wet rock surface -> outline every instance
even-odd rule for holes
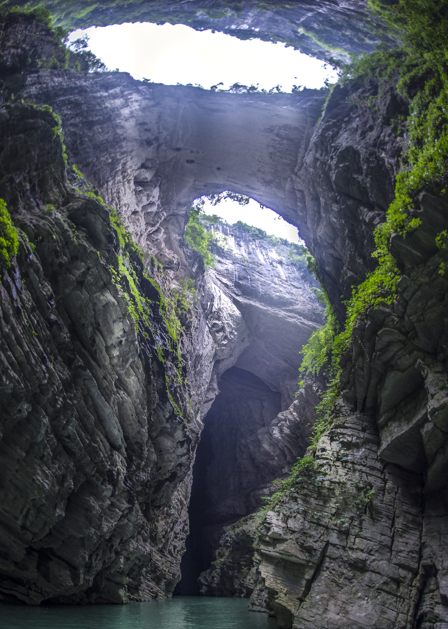
[[[126,294],[115,284],[119,266],[117,234],[108,211],[98,200],[79,191],[89,189],[70,174],[74,186],[68,184],[60,139],[52,112],[29,104],[6,105],[1,109],[1,195],[7,203],[15,224],[24,230],[16,265],[2,275],[2,493],[2,549],[0,589],[4,602],[120,603],[170,595],[180,576],[179,565],[188,528],[187,510],[195,449],[204,416],[217,393],[216,376],[234,364],[256,330],[237,307],[232,290],[223,291],[216,280],[204,277],[202,263],[193,257],[200,303],[184,322],[185,333],[179,339],[183,365],[179,384],[179,365],[162,312],[160,298],[142,275],[149,272],[169,296],[174,274],[161,274],[159,264],[147,257],[145,269],[137,259],[133,262],[139,289],[152,305],[138,336]],[[7,90],[38,74],[34,66],[17,76],[14,57],[5,56],[4,75],[8,85],[2,96],[15,101]],[[307,338],[321,321],[321,308],[307,286],[312,305],[299,309]],[[19,33],[14,22],[9,25],[9,36]],[[46,26],[36,39],[45,43]],[[84,79],[82,74],[73,73],[70,78]],[[110,190],[121,189],[118,179]],[[275,303],[268,312],[275,318]]]
[[[378,97],[378,85],[357,83],[345,88],[336,87],[330,97],[320,122],[324,99],[319,90],[304,90],[296,94],[221,94],[195,88],[143,84],[124,74],[112,73],[83,75],[68,71],[28,75],[22,89],[23,96],[41,104],[50,103],[62,119],[70,162],[77,165],[108,203],[115,205],[139,244],[154,253],[169,271],[187,265],[181,239],[191,201],[202,195],[229,190],[248,195],[277,212],[291,224],[296,225],[317,261],[319,274],[341,322],[345,312],[343,301],[350,298],[352,287],[360,283],[375,266],[373,233],[376,226],[381,222],[392,199],[403,141],[397,134],[395,117],[407,114],[407,106],[392,84],[383,94],[375,110],[366,106],[369,97]],[[13,89],[6,81],[6,90]]]
[[[225,248],[215,247],[217,265],[209,274],[208,282],[232,303],[244,322],[244,340],[230,358],[216,361],[210,388],[213,395],[219,394],[204,419],[204,427],[193,473],[194,485],[190,509],[191,534],[187,541],[187,551],[182,563],[182,580],[175,592],[181,594],[198,594],[198,574],[209,567],[225,526],[241,517],[251,513],[261,505],[261,496],[269,493],[272,480],[287,473],[297,458],[307,447],[310,428],[314,420],[314,408],[319,399],[317,390],[310,384],[294,399],[301,359],[300,347],[323,319],[321,306],[315,296],[316,282],[306,269],[304,260],[300,267],[292,261],[290,248],[287,244],[257,237],[239,228],[221,223],[215,227],[227,240]],[[218,339],[222,333],[220,326],[211,323],[212,334]]]
[[[419,595],[426,571],[419,552],[424,519],[421,476],[381,462],[377,455],[379,440],[375,422],[362,415],[352,415],[340,407],[338,422],[319,442],[314,467],[300,480],[295,493],[269,513],[261,526],[256,551],[261,561],[259,567],[267,592],[268,605],[276,612],[280,627],[385,627],[411,627],[419,610]],[[447,621],[443,610],[439,606],[440,622]]]
[[[238,374],[232,374],[230,369],[227,381],[228,393],[232,400],[226,400],[226,386],[216,401],[207,419],[194,471],[204,481],[195,485],[190,510],[191,517],[197,517],[196,526],[192,524],[192,535],[199,530],[194,551],[207,569],[199,576],[199,589],[201,594],[215,596],[238,596],[249,597],[261,583],[253,545],[257,536],[256,528],[262,518],[258,513],[252,514],[263,505],[262,496],[269,496],[277,489],[272,481],[286,476],[299,456],[303,456],[308,445],[310,433],[316,416],[315,408],[320,399],[321,387],[308,380],[298,393],[297,398],[287,410],[281,412],[264,427],[256,428],[266,411],[266,406],[261,395],[255,396],[256,403],[263,403],[263,410],[257,414],[248,410],[251,401],[248,390],[239,379],[236,387],[231,382]],[[266,602],[251,601],[253,610],[266,610]],[[243,399],[238,400],[235,388],[245,393]],[[212,551],[216,549],[216,555],[210,567]],[[241,515],[247,516],[233,523]],[[229,468],[233,471],[231,478],[228,472]],[[188,556],[188,539],[186,561]]]

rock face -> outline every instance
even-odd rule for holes
[[[7,271],[2,269],[1,300],[1,431],[0,454],[2,475],[0,599],[38,604],[44,599],[59,602],[121,602],[164,596],[172,590],[179,577],[178,567],[186,532],[185,517],[190,485],[190,470],[199,433],[193,409],[189,412],[185,387],[175,383],[177,357],[170,344],[156,294],[148,280],[146,288],[137,264],[135,280],[153,303],[137,333],[125,293],[114,279],[120,273],[118,237],[105,208],[95,199],[81,195],[67,184],[60,138],[54,133],[55,119],[50,112],[19,104],[1,108],[0,196],[6,200],[15,224],[23,228],[17,262]]]
[[[182,235],[190,202],[202,194],[228,189],[255,197],[297,225],[316,259],[323,282],[341,321],[344,300],[372,267],[373,232],[391,201],[401,146],[393,120],[407,109],[392,86],[385,87],[376,111],[360,105],[362,98],[377,94],[378,85],[356,83],[334,90],[318,125],[323,94],[306,91],[292,96],[235,95],[141,84],[121,74],[84,75],[70,69],[46,70],[31,62],[25,70],[16,62],[21,53],[1,56],[2,81],[0,189],[15,223],[35,246],[35,251],[23,235],[18,257],[9,271],[2,267],[1,302],[1,526],[0,591],[5,601],[120,602],[169,595],[179,577],[179,560],[183,550],[192,463],[203,419],[221,386],[224,398],[245,402],[255,430],[233,424],[247,443],[249,478],[243,477],[244,463],[237,460],[238,475],[223,487],[216,451],[209,461],[209,478],[223,494],[225,509],[213,495],[209,503],[210,527],[221,526],[252,509],[261,491],[251,480],[284,473],[305,445],[300,401],[290,408],[296,348],[319,324],[318,312],[287,292],[287,266],[235,234],[234,256],[223,254],[215,271],[205,278],[199,257],[183,250]],[[448,512],[446,472],[448,468],[446,278],[441,272],[448,253],[435,245],[435,236],[448,229],[446,197],[423,193],[414,211],[423,225],[404,239],[394,234],[391,247],[403,273],[395,304],[380,306],[358,322],[352,347],[344,358],[340,398],[332,428],[317,445],[316,461],[306,469],[295,493],[283,496],[261,522],[255,557],[248,541],[255,531],[248,522],[224,529],[223,546],[213,567],[201,580],[208,593],[247,594],[254,588],[253,607],[267,606],[284,628],[359,627],[441,629],[448,624],[446,545]],[[109,212],[71,172],[72,187],[67,183],[59,131],[50,112],[25,103],[51,104],[62,117],[69,158],[121,216],[147,254],[143,260],[136,249],[122,244]],[[167,318],[178,280],[189,275],[197,280],[200,306],[184,317],[184,333],[176,337]],[[219,402],[208,418],[221,418],[209,443],[224,441],[232,461],[234,445],[224,428],[226,410]],[[130,308],[135,292],[146,300],[135,321]],[[11,45],[11,32],[21,33],[12,22],[2,25],[2,38]],[[152,251],[165,266],[164,274],[147,253]],[[280,318],[286,326],[284,338],[275,325]],[[44,49],[49,41],[42,26]]]
[[[247,327],[246,347],[241,349],[235,366],[252,373],[281,395],[280,407],[284,411],[292,402],[297,389],[298,369],[301,363],[300,350],[313,331],[323,324],[323,308],[316,297],[316,293],[320,292],[319,285],[307,269],[304,258],[295,258],[294,250],[285,243],[271,239],[258,238],[249,231],[219,223],[215,228],[218,238],[225,239],[225,245],[214,249],[217,261],[216,266],[210,274],[210,279],[232,302],[241,313]],[[217,366],[221,375],[229,365],[224,363]]]
[[[280,504],[263,522],[257,548],[261,558],[260,571],[266,586],[269,605],[275,610],[280,627],[395,627],[412,627],[420,604],[419,592],[434,585],[434,570],[428,565],[421,567],[420,547],[423,524],[422,484],[419,475],[380,462],[377,455],[379,441],[375,422],[365,416],[353,415],[340,407],[338,424],[319,443],[318,457],[312,471],[304,475],[294,495]],[[446,617],[438,618],[443,623]]]
[[[183,580],[176,591],[183,594],[197,593],[199,573],[209,567],[223,529],[228,524],[254,511],[261,503],[261,496],[267,493],[272,480],[288,472],[298,456],[305,451],[318,397],[311,386],[306,391],[307,404],[298,413],[299,401],[294,401],[293,393],[297,387],[300,350],[305,338],[323,321],[322,308],[314,294],[317,284],[303,263],[299,268],[291,257],[291,250],[287,245],[267,239],[256,238],[246,231],[220,223],[217,228],[227,239],[226,250],[216,247],[217,265],[208,278],[215,288],[219,287],[237,309],[245,323],[244,342],[233,358],[233,366],[228,360],[215,362],[216,390],[219,394],[204,420],[205,425],[193,472],[194,484],[190,509],[191,534],[187,542],[187,552],[182,565]]]
[[[61,117],[70,160],[101,193],[106,202],[114,205],[141,246],[155,252],[166,266],[178,267],[179,263],[173,252],[184,262],[180,239],[192,201],[202,195],[229,190],[250,196],[292,221],[296,213],[297,197],[293,182],[295,170],[301,167],[315,125],[320,115],[324,100],[321,91],[308,90],[295,94],[221,94],[195,88],[144,84],[123,73],[96,73],[84,75],[76,72],[57,71],[28,75],[22,93],[23,97],[39,104],[50,104]],[[17,91],[10,80],[5,88]]]
[[[342,325],[345,318],[343,300],[351,298],[351,288],[361,283],[367,273],[375,268],[373,232],[376,226],[385,220],[385,213],[394,197],[394,181],[399,168],[403,138],[397,135],[396,116],[408,114],[407,105],[391,84],[385,89],[375,111],[364,104],[378,95],[379,86],[370,81],[351,84],[344,88],[336,85],[329,99],[322,120],[315,130],[302,166],[295,171],[294,185],[299,199],[296,219],[302,235],[317,261],[319,274]]]
[[[365,0],[341,0],[337,2],[301,0],[292,4],[286,1],[244,0],[236,2],[232,0],[190,0],[186,3],[173,0],[137,0],[118,4],[113,0],[103,0],[99,3],[88,0],[77,0],[69,6],[62,0],[46,0],[40,4],[51,10],[56,19],[56,23],[72,29],[128,22],[154,22],[159,23],[186,24],[197,30],[213,29],[244,39],[258,38],[269,41],[283,41],[307,54],[326,59],[332,57],[347,59],[350,53],[372,52],[380,42],[394,45],[396,33],[388,33],[386,25],[369,10]],[[13,0],[18,6],[39,5],[38,1]]]
[[[233,288],[224,269],[221,280],[203,277],[202,262],[190,253],[192,272],[197,274],[200,305],[183,316],[183,332],[173,333],[174,273],[164,274],[155,260],[126,243],[118,222],[90,190],[70,173],[74,187],[68,183],[58,123],[49,109],[19,102],[1,107],[0,195],[6,202],[16,227],[23,229],[18,257],[11,269],[2,268],[1,331],[1,450],[2,478],[0,595],[4,601],[84,603],[118,603],[170,595],[180,576],[179,565],[188,528],[187,515],[193,461],[203,417],[217,392],[216,377],[234,364],[257,338],[258,325],[268,325],[282,310],[284,319],[303,327],[303,339],[321,324],[321,307],[300,274],[295,285],[306,289],[310,302],[290,295],[258,306],[253,287],[266,295],[260,272],[236,275]],[[34,60],[52,44],[47,27],[25,20],[22,30],[16,16],[3,24],[4,40],[10,42],[31,28],[38,44],[27,58]],[[23,75],[16,55],[3,54],[4,98],[15,101],[8,89],[18,89],[39,76],[34,61]],[[288,365],[284,344],[277,357],[288,383],[299,363]],[[272,347],[257,344],[257,356],[273,356]],[[67,71],[73,86],[82,75],[67,70],[58,75],[63,80]],[[119,191],[122,179],[112,183],[106,178],[111,190]],[[291,388],[285,385],[276,395],[289,397]],[[238,292],[247,312],[235,304]],[[189,268],[184,253],[185,266],[178,272],[181,278]],[[279,296],[286,291],[287,281],[276,290]],[[137,176],[141,192],[145,170]],[[123,153],[124,182],[128,180]],[[222,266],[229,270],[230,258]]]
[[[141,246],[155,253],[167,269],[188,266],[183,253],[181,236],[191,202],[202,195],[230,190],[253,197],[299,227],[301,234],[317,261],[320,275],[342,324],[345,310],[342,302],[351,296],[352,286],[359,284],[374,267],[373,229],[381,222],[392,199],[402,143],[396,132],[394,117],[408,113],[406,105],[392,88],[382,98],[377,112],[358,106],[358,100],[377,94],[378,86],[368,84],[334,89],[321,122],[317,124],[324,103],[320,92],[311,90],[289,95],[223,94],[192,88],[142,84],[123,74],[115,73],[81,75],[71,71],[28,74],[22,92],[23,96],[40,104],[50,103],[62,119],[70,162],[76,164],[109,204],[114,204]],[[18,91],[10,79],[4,89]]]
[[[296,491],[279,502],[260,524],[255,557],[249,560],[250,569],[258,569],[261,575],[251,599],[256,609],[263,605],[276,614],[281,627],[420,627],[443,627],[448,622],[446,588],[447,491],[446,420],[446,329],[444,318],[447,281],[440,270],[447,253],[436,246],[436,235],[447,228],[446,198],[423,193],[413,215],[422,219],[421,228],[404,239],[397,234],[392,237],[392,250],[403,274],[394,305],[380,305],[357,324],[352,348],[343,361],[344,368],[341,380],[342,401],[334,416],[334,428],[317,443],[313,472],[303,478]],[[325,265],[337,247],[339,231],[350,218],[348,207],[362,208],[361,194],[353,192],[354,201],[336,185],[340,172],[333,169],[340,152],[358,154],[362,166],[365,150],[370,158],[358,172],[369,173],[375,153],[368,143],[374,139],[386,148],[394,146],[388,120],[379,125],[374,115],[362,150],[359,145],[359,118],[345,119],[344,132],[331,148],[325,163],[315,158],[324,132],[335,128],[336,113],[330,108],[328,123],[325,116],[305,160],[308,169],[310,162],[328,186],[319,189],[320,203],[332,200],[339,215],[330,249],[330,230],[317,230],[315,242],[327,242],[319,262],[328,273],[336,264]],[[238,567],[238,524],[234,535],[227,531],[215,567],[206,577],[211,592],[227,586],[229,572],[253,576],[246,566]],[[373,170],[371,178],[359,179],[370,191],[365,198],[379,199],[377,181],[389,182]],[[362,268],[361,249],[350,238],[347,247],[361,262],[345,269]],[[361,232],[367,228],[360,210],[356,224]],[[340,179],[356,191],[357,176],[345,180]],[[336,105],[341,114],[351,106],[343,101]],[[325,215],[324,225],[332,215],[330,204]],[[390,182],[396,165],[391,158]],[[385,97],[384,106],[391,102],[393,95]],[[372,202],[372,223],[376,219]]]
[[[251,516],[262,504],[261,497],[273,494],[272,480],[286,476],[299,456],[303,456],[309,442],[309,434],[315,419],[315,410],[322,389],[309,381],[300,389],[296,399],[287,410],[281,412],[264,427],[262,423],[268,407],[259,391],[255,393],[257,382],[249,379],[253,386],[252,392],[241,377],[232,388],[232,380],[236,376],[230,372],[207,418],[194,469],[194,477],[204,481],[194,483],[189,516],[197,519],[191,526],[191,538],[196,533],[197,539],[187,540],[187,562],[189,543],[193,546],[195,556],[201,559],[205,570],[199,577],[200,593],[211,596],[250,596],[259,582],[258,564],[254,556],[254,542],[257,536],[256,529],[261,517],[258,513]],[[258,414],[250,410],[250,405],[263,404]],[[217,549],[216,558],[209,567],[212,550]],[[240,401],[235,394],[238,389],[244,394]],[[252,608],[261,607],[252,601]],[[246,516],[232,524],[241,515]],[[263,600],[263,612],[267,606]],[[257,421],[262,427],[257,429]]]

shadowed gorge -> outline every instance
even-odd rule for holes
[[[321,57],[371,50],[393,32],[406,36],[406,46],[354,60],[331,91],[305,90],[292,94],[226,93],[140,82],[121,72],[89,72],[86,58],[67,50],[44,10],[0,10],[0,603],[119,604],[169,598],[173,593],[250,598],[250,610],[272,614],[281,629],[444,629],[448,624],[448,387],[447,382],[448,144],[446,43],[443,18],[446,2],[433,0],[424,7],[409,0],[394,3],[389,31],[364,2],[225,3],[197,2],[73,3],[69,12],[56,0],[47,4],[61,24],[116,23],[128,19],[167,20],[285,41]],[[299,229],[306,250],[241,223],[231,225],[190,208],[196,199],[225,191],[250,197],[269,207]],[[387,3],[374,3],[387,18]]]

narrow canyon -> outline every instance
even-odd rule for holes
[[[446,0],[432,0],[424,7],[409,0],[297,0],[293,1],[225,0],[99,2],[48,0],[28,3],[15,0],[0,7],[0,604],[122,604],[185,595],[247,598],[250,611],[275,616],[280,629],[443,629],[448,627],[448,332],[447,304],[448,160]],[[341,79],[332,88],[289,93],[231,92],[137,81],[125,72],[93,71],[85,54],[67,49],[63,30],[128,21],[185,23],[199,30],[213,29],[240,37],[279,41],[341,67]],[[253,198],[298,228],[306,249],[240,223],[233,225],[195,210],[198,199],[223,193]],[[305,368],[318,338],[320,355]]]

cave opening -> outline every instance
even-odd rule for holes
[[[174,595],[242,597],[250,597],[255,581],[248,572],[254,554],[253,539],[243,531],[238,533],[237,548],[232,548],[233,573],[209,587],[209,573],[225,546],[224,538],[229,527],[257,511],[263,504],[262,498],[273,493],[272,481],[285,476],[308,445],[308,436],[317,399],[310,396],[309,416],[284,418],[294,400],[299,381],[300,351],[312,332],[323,323],[322,307],[316,298],[321,290],[320,284],[307,268],[305,252],[296,227],[284,221],[278,213],[249,198],[228,191],[217,195],[199,197],[192,206],[199,209],[207,229],[217,233],[212,250],[216,256],[213,275],[243,314],[248,341],[240,346],[225,367],[217,363],[217,371],[212,378],[218,394],[203,420],[204,426],[195,459],[189,513],[190,531],[181,565],[182,578],[175,590]],[[215,218],[238,221],[232,225],[211,220]],[[280,223],[287,229],[282,234],[274,229]],[[312,314],[309,307],[312,303],[316,311]],[[218,335],[223,334],[220,321]]]
[[[282,473],[282,460],[274,457],[273,452],[262,447],[272,422],[282,409],[280,392],[273,390],[255,374],[237,367],[230,367],[219,379],[219,392],[204,421],[204,426],[193,469],[193,483],[189,510],[190,534],[187,540],[187,550],[183,557],[181,566],[182,578],[175,591],[175,595],[196,595],[206,592],[198,581],[200,574],[209,568],[225,527],[253,512],[262,505],[262,496],[267,494],[269,483]],[[251,592],[236,580],[222,585],[221,596],[250,596]],[[247,548],[242,549],[242,557],[253,552],[249,538]]]
[[[139,21],[73,30],[69,36],[69,44],[81,39],[86,41],[91,52],[102,60],[109,69],[129,73],[136,79],[169,85],[188,85],[219,91],[242,91],[248,87],[250,91],[293,92],[304,88],[319,89],[324,85],[337,80],[337,72],[333,66],[283,43],[263,40],[255,36],[248,38],[236,33],[228,34],[214,29],[211,24],[208,28],[195,28],[182,24],[143,22]]]
[[[275,210],[261,204],[254,198],[226,190],[220,194],[200,197],[194,201],[193,206],[207,215],[212,216],[233,225],[244,223],[249,226],[261,230],[260,235],[265,232],[267,236],[272,236],[283,239],[289,242],[304,245],[304,241],[300,237],[298,228],[285,220]]]

